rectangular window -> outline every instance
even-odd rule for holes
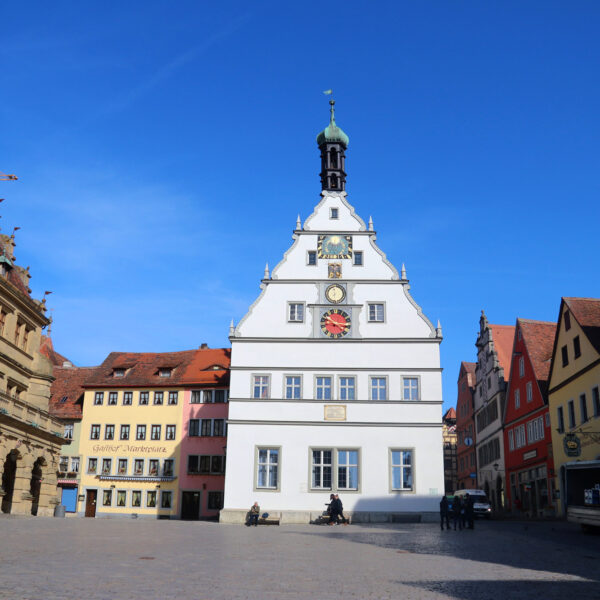
[[[172,506],[172,492],[170,491],[162,491],[161,494],[161,508],[164,509],[170,509]]]
[[[87,472],[90,474],[95,474],[97,471],[98,462],[97,458],[89,458],[88,461],[88,467]]]
[[[201,422],[200,435],[203,436],[211,436],[212,434],[212,420],[210,419],[202,419]]]
[[[108,405],[117,405],[118,397],[118,393],[116,392],[109,392],[108,401]]]
[[[64,426],[64,438],[67,439],[73,439],[74,429],[74,425],[73,423],[69,423]]]
[[[165,459],[163,462],[163,476],[166,477],[172,477],[174,472],[174,459]]]
[[[563,367],[567,366],[569,362],[568,357],[568,349],[566,345],[561,348],[562,361],[562,365]]]
[[[59,471],[63,472],[67,472],[68,470],[69,457],[67,456],[61,456],[59,460]]]
[[[177,405],[178,403],[178,391],[170,391],[168,395],[168,405]]]
[[[258,448],[257,473],[256,482],[257,488],[272,489],[277,489],[279,484],[278,474],[279,460],[279,449],[275,448]]]
[[[139,405],[148,405],[149,403],[149,392],[147,391],[143,391],[139,393]]]
[[[380,303],[369,303],[368,306],[368,322],[384,322],[384,304]]]
[[[526,445],[525,426],[521,425],[514,429],[515,439],[515,447],[518,448],[524,447]],[[481,464],[487,464],[490,460],[483,459]]]
[[[91,425],[90,439],[96,440],[100,439],[100,430],[101,426],[98,424],[95,424]]]
[[[528,403],[532,402],[532,383],[530,380],[526,385],[526,398]]]
[[[258,375],[253,377],[253,398],[269,398],[269,375]]]
[[[103,403],[104,396],[104,392],[96,392],[94,396],[94,405],[102,405]]]
[[[112,459],[108,458],[104,458],[102,461],[102,475],[109,475],[111,474],[112,466]]]
[[[408,401],[415,401],[419,400],[419,379],[416,377],[403,377],[403,400]]]
[[[332,390],[332,378],[328,376],[316,376],[316,400],[331,400],[332,396],[331,392]]]
[[[311,468],[312,474],[311,489],[332,489],[332,449],[327,450],[312,450],[312,466]]]
[[[213,403],[213,390],[203,390],[202,393],[202,398],[201,402],[204,403]]]
[[[112,503],[112,490],[103,490],[103,506],[111,507]]]
[[[519,375],[520,377],[524,377],[525,373],[524,361],[524,357],[522,355],[519,359]]]
[[[358,490],[358,450],[338,450],[337,458],[338,470],[338,478],[337,485],[338,489],[353,490]]]
[[[197,455],[188,455],[188,463],[187,470],[188,474],[198,474],[199,472],[199,456]]]
[[[123,395],[123,405],[132,405],[132,402],[133,392],[129,391],[130,392],[124,392]]]
[[[563,433],[565,429],[564,419],[564,415],[563,406],[558,406],[557,411],[558,429],[559,433]]]
[[[129,440],[130,432],[130,425],[121,425],[120,430],[120,440]]]
[[[356,386],[355,381],[355,377],[340,377],[340,400],[355,400],[355,390]]]
[[[150,476],[158,476],[159,470],[159,460],[157,459],[149,459],[149,467],[148,472]]]
[[[71,457],[71,472],[79,473],[80,460],[80,457]]]
[[[121,378],[125,376],[126,369],[122,368],[117,368],[113,369],[113,377],[117,378]]]
[[[163,403],[164,393],[161,391],[155,391],[154,393],[153,400],[153,404],[156,405],[162,405]]]
[[[189,428],[188,435],[191,437],[195,437],[199,436],[200,426],[200,420],[198,419],[190,419],[189,422]]]
[[[218,437],[223,437],[225,434],[225,420],[223,419],[214,419],[213,422],[213,436]]]
[[[204,455],[199,457],[199,472],[202,474],[209,474],[210,472],[211,463],[210,456]]]
[[[370,377],[370,400],[387,400],[387,382],[385,377]]]
[[[575,360],[581,356],[581,354],[580,340],[579,336],[574,336],[576,337],[573,339],[574,355]]]
[[[134,475],[138,476],[142,476],[144,472],[144,459],[135,459],[134,462]]]
[[[219,510],[223,508],[223,502],[224,496],[223,492],[219,491],[213,491],[208,493],[207,509],[212,510]]]
[[[576,423],[575,420],[575,415],[574,402],[573,400],[569,400],[568,404],[569,424],[569,428],[574,428]]]
[[[353,264],[356,266],[363,266],[363,252],[361,251],[354,251],[353,254]]]
[[[132,493],[132,507],[136,507],[137,508],[141,507],[141,500],[142,494],[141,490],[133,490]]]
[[[594,413],[594,417],[599,417],[600,415],[600,395],[599,388],[595,386],[592,390],[593,405]]]
[[[114,432],[115,428],[114,424],[109,424],[105,425],[105,440],[113,440],[114,438]]]
[[[316,266],[317,264],[317,252],[315,251],[308,251],[307,254],[307,265],[312,266]]]
[[[5,310],[0,309],[0,335],[4,336],[5,329],[6,323],[6,319],[7,313],[3,311]]]
[[[125,475],[127,474],[128,460],[126,459],[119,459],[118,462],[118,474],[121,475]]]
[[[161,425],[151,425],[151,440],[160,440],[161,438]]]
[[[156,506],[156,491],[147,491],[146,496],[146,507],[151,508],[155,508]]]
[[[288,320],[290,322],[304,322],[304,303],[289,303],[288,306],[289,307]]]
[[[301,399],[301,376],[286,376],[285,381],[285,399]]]
[[[191,396],[190,403],[193,404],[198,404],[202,402],[202,391],[200,390],[194,390],[191,392]]]
[[[412,450],[399,450],[391,450],[391,468],[392,490],[397,491],[409,491],[413,489],[413,469]]]
[[[511,429],[508,433],[509,446],[509,450],[512,451],[514,450],[514,435],[512,430]]]
[[[165,434],[166,432],[165,439],[168,440],[175,440],[176,438],[176,425],[166,425],[166,429]]]
[[[330,218],[333,219],[338,219],[339,217],[339,213],[338,208],[334,207],[331,207],[330,210]]]
[[[125,507],[126,505],[126,497],[127,493],[126,490],[118,490],[117,493],[117,507]]]
[[[170,368],[163,368],[159,369],[159,376],[162,377],[170,377],[172,373],[172,369]]]
[[[214,402],[217,403],[225,403],[227,399],[226,396],[226,390],[214,390]]]
[[[515,409],[519,409],[520,407],[520,390],[518,389],[517,388],[514,392],[514,397]]]
[[[211,456],[211,464],[210,469],[212,474],[223,474],[225,470],[225,461],[223,456]]]
[[[146,438],[146,425],[137,425],[136,430],[136,440],[145,440]]]
[[[570,313],[569,311],[565,311],[564,316],[564,321],[565,329],[566,331],[570,330],[571,326]]]
[[[586,394],[581,394],[580,397],[580,408],[581,422],[582,424],[588,421],[589,417],[588,416],[587,401]]]

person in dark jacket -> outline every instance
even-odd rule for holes
[[[336,494],[335,497],[337,512],[338,517],[341,517],[341,521],[344,525],[348,525],[349,523],[348,519],[346,519],[343,513],[343,505],[341,500],[340,499],[338,494]]]
[[[449,506],[447,497],[444,495],[440,502],[440,509],[441,529],[444,530],[444,519],[446,523],[446,529],[448,530],[450,529],[449,516]]]
[[[463,505],[460,496],[455,496],[453,501],[452,508],[452,515],[454,528],[455,532],[458,524],[459,531],[463,529],[462,515],[461,512],[463,509]]]

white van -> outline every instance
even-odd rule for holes
[[[467,493],[473,500],[473,508],[475,516],[482,516],[487,518],[491,518],[491,506],[487,497],[483,490],[473,489],[461,489],[454,492],[454,497],[460,497],[464,504]]]

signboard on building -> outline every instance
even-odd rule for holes
[[[577,457],[581,455],[581,444],[580,440],[575,433],[569,433],[564,435],[563,441],[563,445],[565,453],[568,457]]]
[[[324,420],[339,421],[346,421],[346,405],[324,405]]]

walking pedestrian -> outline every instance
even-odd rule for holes
[[[345,525],[348,525],[349,523],[348,519],[346,519],[343,513],[343,505],[341,500],[340,499],[338,494],[336,494],[335,497],[337,512],[337,516],[341,518],[341,522]]]
[[[463,515],[461,514],[463,509],[463,505],[460,496],[455,496],[453,500],[452,507],[452,513],[454,530],[456,531],[458,525],[459,530],[463,530],[463,522],[462,524]]]
[[[441,530],[445,529],[444,528],[444,519],[446,523],[446,529],[448,530],[450,529],[449,518],[449,510],[448,499],[444,494],[440,502],[440,516]]]

